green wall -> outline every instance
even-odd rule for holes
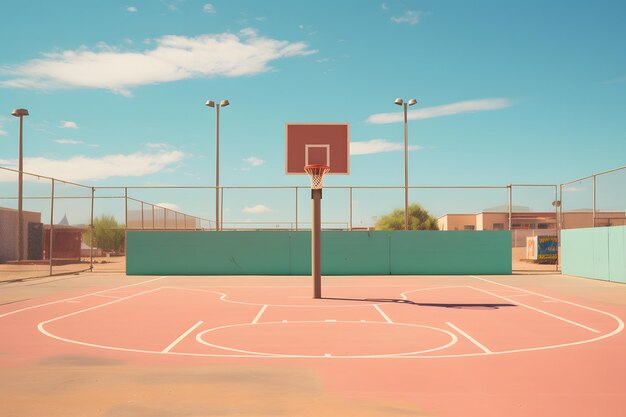
[[[512,270],[511,235],[509,231],[379,231],[375,232],[359,231],[323,231],[322,236],[322,275],[346,275],[493,274],[510,274]],[[311,273],[310,232],[266,231],[238,231],[216,232],[186,231],[128,231],[126,237],[127,249],[126,270],[128,275],[307,275]]]
[[[626,226],[615,226],[611,227],[605,227],[563,230],[561,234],[561,244],[562,270],[563,274],[620,282],[626,282]]]

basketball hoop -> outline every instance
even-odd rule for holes
[[[323,176],[330,171],[330,167],[326,165],[316,164],[313,164],[304,166],[304,171],[309,175],[311,184],[311,190],[318,189],[322,189],[323,185]]]

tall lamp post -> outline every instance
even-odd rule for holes
[[[221,230],[221,223],[219,191],[219,152],[220,112],[220,107],[225,107],[230,104],[228,100],[222,100],[221,102],[217,103],[209,99],[205,104],[209,107],[216,109],[216,231]]]
[[[19,134],[18,168],[18,243],[17,260],[22,261],[23,245],[23,117],[29,115],[28,109],[14,109],[11,114],[16,117],[20,118]]]
[[[411,99],[407,102],[405,102],[400,98],[395,98],[394,103],[400,106],[403,106],[404,124],[404,162],[405,170],[404,168],[405,180],[405,211],[404,209],[405,217],[405,230],[408,230],[409,219],[408,208],[408,124],[407,111],[408,107],[413,105],[417,103],[416,99]]]

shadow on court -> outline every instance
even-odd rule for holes
[[[385,303],[393,303],[427,307],[436,307],[456,309],[498,309],[504,307],[517,307],[517,305],[508,303],[421,303],[405,299],[383,298],[379,299],[367,298],[346,298],[326,297],[322,297],[322,299],[344,301],[364,302]]]

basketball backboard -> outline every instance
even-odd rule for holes
[[[345,123],[286,123],[286,175],[305,175],[304,166],[314,164],[327,165],[331,168],[327,175],[349,175],[349,125]]]

